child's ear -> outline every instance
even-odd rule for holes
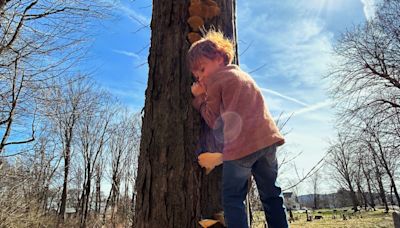
[[[222,55],[218,55],[217,57],[217,61],[219,65],[225,65],[225,60],[223,56]]]

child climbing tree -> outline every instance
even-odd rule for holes
[[[211,218],[221,210],[220,192],[221,168],[216,168],[207,176],[197,163],[197,153],[204,150],[215,151],[222,151],[221,147],[214,138],[210,136],[208,127],[202,121],[198,112],[192,108],[190,87],[193,82],[193,78],[186,65],[186,55],[191,43],[200,38],[200,27],[207,29],[212,27],[221,31],[236,43],[235,10],[235,0],[201,0],[169,1],[153,0],[153,6],[151,28],[151,44],[149,58],[149,73],[144,112],[138,174],[136,185],[137,195],[135,209],[134,227],[140,228],[147,227],[198,227],[200,218]],[[222,225],[216,223],[215,227]]]

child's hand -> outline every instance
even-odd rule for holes
[[[204,168],[206,168],[206,174],[207,174],[212,171],[215,167],[221,164],[222,164],[222,153],[214,152],[216,153],[207,152],[199,155],[198,158],[199,165]]]
[[[197,82],[195,82],[191,87],[191,91],[194,96],[196,97],[200,95],[205,93],[205,89],[203,85],[201,83]]]

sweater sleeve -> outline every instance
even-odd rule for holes
[[[220,86],[216,84],[212,84],[214,85],[207,86],[207,91],[205,95],[201,95],[195,98],[192,103],[195,108],[201,113],[201,115],[206,122],[209,127],[213,129],[215,129],[219,127],[219,125],[217,119],[218,119],[220,115],[221,95]]]
[[[202,94],[198,96],[193,99],[192,104],[195,109],[199,111],[200,111],[200,109],[201,105],[205,102],[206,96],[205,94]]]

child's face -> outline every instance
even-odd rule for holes
[[[222,57],[219,57],[219,56],[214,59],[202,58],[200,59],[199,64],[196,70],[193,70],[192,72],[198,81],[201,82],[206,78],[208,77],[214,73],[223,66],[223,61]]]

